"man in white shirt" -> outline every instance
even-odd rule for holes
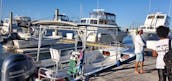
[[[156,45],[155,49],[153,49],[153,56],[157,56],[156,63],[156,67],[158,71],[159,81],[166,81],[166,70],[167,72],[166,66],[163,59],[165,54],[168,52],[169,48],[169,40],[168,35],[169,31],[170,31],[168,27],[163,26],[159,26],[156,30],[158,37],[159,35],[160,40],[157,41],[155,45]],[[171,80],[169,77],[168,75],[168,77],[169,81]]]
[[[135,38],[135,44],[134,42],[135,48],[136,59],[135,66],[135,73],[139,74],[140,72],[142,75],[143,71],[143,65],[144,59],[143,48],[145,44],[144,43],[141,37],[142,33],[143,35],[143,30],[140,29],[140,31],[139,29]],[[140,70],[138,70],[138,65],[140,65]]]

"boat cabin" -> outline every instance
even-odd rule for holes
[[[140,27],[142,28],[144,32],[149,32],[154,33],[155,32],[157,27],[162,25],[165,26],[169,27],[170,23],[169,25],[170,20],[169,16],[166,14],[160,13],[162,12],[158,12],[153,14],[148,14],[145,21],[144,25]]]
[[[94,24],[102,24],[113,25],[117,25],[115,19],[116,19],[116,15],[115,14],[106,12],[102,9],[94,9],[96,10],[92,10],[94,11],[90,13],[90,17],[88,18],[81,18],[81,23]]]

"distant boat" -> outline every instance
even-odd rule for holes
[[[10,22],[12,24],[12,30],[13,34],[15,32],[24,31],[25,30],[25,32],[29,32],[26,30],[28,26],[29,27],[31,24],[31,18],[30,17],[22,16],[16,16],[13,20],[12,18],[12,23],[10,21],[10,18],[5,18],[3,24],[3,25],[0,31],[1,35],[5,35],[10,33]],[[25,29],[22,29],[24,28],[25,26]]]
[[[108,68],[113,66],[116,65],[118,66],[120,62],[124,62],[127,61],[135,56],[135,54],[131,53],[125,53],[124,51],[128,50],[128,48],[122,47],[120,47],[120,43],[110,44],[111,45],[108,44],[100,46],[100,44],[95,44],[96,47],[94,49],[94,45],[93,47],[86,46],[86,43],[88,40],[90,32],[97,28],[102,29],[102,32],[110,32],[105,28],[113,28],[116,26],[112,25],[94,24],[78,23],[70,22],[53,21],[45,22],[39,22],[39,24],[48,25],[53,23],[56,25],[59,23],[68,25],[66,26],[54,26],[60,29],[66,29],[64,30],[73,29],[73,31],[77,31],[77,33],[79,37],[78,38],[81,38],[82,45],[81,48],[78,48],[78,45],[75,45],[75,48],[71,49],[67,48],[61,49],[50,48],[50,51],[51,59],[50,58],[42,60],[41,61],[43,67],[52,65],[53,62],[51,62],[47,60],[53,60],[56,64],[56,66],[54,70],[47,68],[42,68],[42,67],[39,69],[38,78],[36,78],[36,81],[44,81],[39,77],[43,77],[50,80],[54,80],[54,79],[58,80],[62,79],[77,80],[83,79],[83,77],[86,78],[86,76],[89,76],[93,74],[101,71]],[[55,75],[52,73],[57,73],[55,77],[49,77],[49,75]],[[43,69],[45,73],[45,75],[41,73],[40,73]],[[74,43],[77,44],[78,42],[77,38]],[[105,47],[106,45],[111,47]],[[38,56],[39,56],[43,54],[38,54]],[[73,75],[75,76],[71,77],[69,76]],[[86,30],[87,31],[82,31],[82,30]],[[96,32],[98,31],[96,30],[95,30]],[[62,53],[63,50],[63,55]]]
[[[94,42],[109,43],[111,43],[115,41],[122,42],[123,38],[127,35],[127,33],[121,30],[119,26],[117,25],[116,20],[116,15],[112,13],[106,12],[102,9],[94,9],[96,10],[92,10],[94,11],[90,13],[90,17],[88,18],[81,18],[81,26],[82,24],[85,25],[91,25],[93,26],[89,26],[89,28],[95,30],[93,31],[91,30],[90,32],[88,29],[87,34],[88,32],[88,37],[87,41]],[[97,26],[102,26],[100,27],[96,27],[95,29],[94,25]]]
[[[141,29],[143,29],[143,31],[146,35],[144,36],[147,37],[146,40],[149,39],[151,40],[151,36],[150,38],[151,34],[152,36],[156,36],[153,34],[156,34],[156,28],[160,26],[164,26],[169,27],[170,25],[170,17],[166,14],[164,14],[160,12],[157,12],[153,14],[149,14],[147,17],[143,26],[141,26]],[[155,40],[158,38],[154,38]]]
[[[155,12],[157,13],[148,14],[144,23],[144,25],[139,26],[141,27],[135,28],[131,28],[129,31],[131,36],[132,36],[134,42],[134,38],[136,34],[138,28],[142,29],[144,33],[143,34],[143,38],[145,41],[150,40],[158,40],[159,39],[156,33],[156,28],[160,26],[164,26],[169,27],[170,25],[170,17],[168,15],[161,12]]]

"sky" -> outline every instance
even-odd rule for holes
[[[144,22],[147,14],[155,12],[162,12],[168,14],[169,14],[170,17],[172,17],[172,7],[169,11],[170,5],[170,0],[1,0],[2,4],[1,7],[1,18],[3,19],[7,17],[9,17],[10,12],[13,12],[14,16],[28,16],[32,18],[34,20],[49,20],[53,19],[54,13],[55,13],[55,9],[59,9],[60,13],[62,14],[66,14],[71,20],[75,20],[80,18],[81,17],[89,17],[89,13],[93,11],[92,10],[97,8],[102,9],[103,9],[107,12],[110,12],[116,14],[116,21],[118,25],[124,28],[127,28],[133,25],[142,25]],[[171,25],[170,25],[172,28],[172,22],[171,20]],[[172,4],[172,0],[171,0],[171,4]],[[170,13],[168,12],[171,11]]]

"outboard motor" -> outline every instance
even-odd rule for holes
[[[31,81],[31,77],[32,77],[35,71],[35,68],[33,60],[29,57],[25,55],[17,54],[13,55],[12,55],[6,58],[3,62],[2,68],[1,71],[1,81]]]

